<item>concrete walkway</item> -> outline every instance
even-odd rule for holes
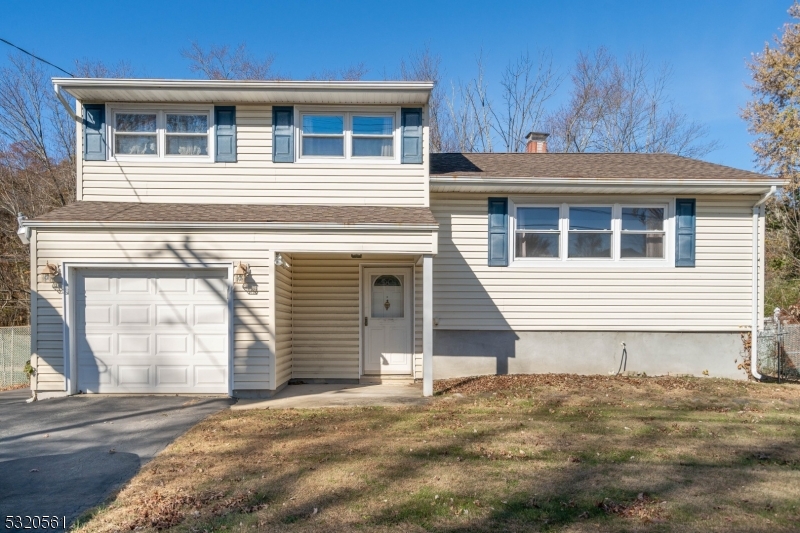
[[[390,406],[417,405],[426,403],[429,399],[422,396],[422,385],[410,383],[385,384],[360,384],[340,385],[318,384],[288,385],[271,399],[242,399],[232,406],[231,410],[256,409],[275,409],[372,406]]]

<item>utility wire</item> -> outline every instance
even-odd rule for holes
[[[73,74],[44,59],[16,45],[0,37],[0,41],[32,57],[37,60],[42,62],[72,77],[76,77]]]

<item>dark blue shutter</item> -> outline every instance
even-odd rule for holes
[[[676,250],[675,263],[677,267],[695,267],[696,238],[696,199],[676,199]]]
[[[401,163],[407,164],[422,163],[423,159],[422,139],[423,135],[422,118],[422,108],[401,108],[402,128],[402,150]]]
[[[294,111],[292,106],[273,106],[273,162],[279,162],[290,163],[294,162]]]
[[[235,106],[215,106],[214,111],[215,115],[214,119],[216,135],[215,140],[215,161],[220,162],[237,162],[236,117],[236,110]]]
[[[508,198],[488,198],[488,266],[508,266],[508,252],[509,248],[508,243]]]
[[[83,159],[89,161],[95,161],[106,160],[107,151],[106,144],[105,109],[105,105],[101,104],[83,104]]]

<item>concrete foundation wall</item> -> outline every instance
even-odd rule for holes
[[[608,374],[616,372],[620,364],[623,341],[627,348],[627,370],[653,375],[682,374],[702,375],[707,370],[709,376],[746,380],[747,374],[736,368],[743,358],[743,345],[739,333],[688,332],[528,331],[473,331],[436,329],[434,333],[434,379],[493,374],[544,373]]]

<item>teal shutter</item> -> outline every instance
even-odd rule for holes
[[[696,199],[676,199],[676,250],[675,263],[676,267],[695,267],[696,240]]]
[[[294,110],[292,106],[273,106],[273,162],[279,162],[290,163],[294,162]]]
[[[107,151],[106,142],[105,111],[105,104],[83,104],[83,159],[89,161],[99,161],[106,160]]]
[[[423,162],[422,138],[423,137],[422,116],[422,108],[401,108],[402,130],[402,146],[401,163],[406,164],[414,164]]]
[[[508,266],[509,261],[508,254],[508,198],[488,198],[488,266]]]
[[[220,162],[237,162],[236,116],[236,110],[235,106],[215,106],[214,111],[215,135],[215,161]]]

